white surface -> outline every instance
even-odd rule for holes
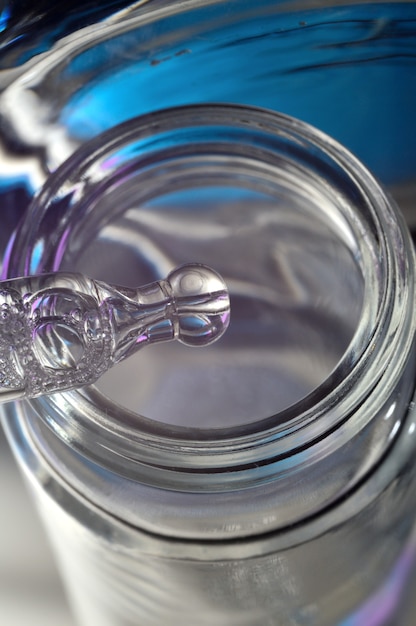
[[[66,602],[58,574],[54,565],[48,544],[32,503],[27,493],[15,462],[9,450],[0,425],[0,494],[2,503],[0,511],[0,626],[75,626]]]

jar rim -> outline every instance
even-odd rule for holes
[[[234,469],[232,480],[252,481],[246,474],[255,466],[261,469],[262,480],[268,480],[275,464],[280,459],[292,456],[336,431],[336,446],[342,446],[351,435],[351,431],[339,429],[354,414],[354,432],[361,430],[372,420],[400,378],[413,344],[414,325],[412,314],[414,296],[413,263],[410,241],[402,220],[370,173],[347,151],[335,141],[308,125],[285,115],[254,107],[214,104],[186,106],[154,112],[126,122],[100,135],[79,148],[49,179],[32,204],[30,212],[15,235],[6,264],[7,277],[30,273],[58,270],[64,251],[66,225],[72,219],[77,195],[82,194],[82,180],[98,171],[97,164],[109,154],[135,139],[149,140],[166,131],[180,133],[188,128],[221,126],[259,136],[271,151],[275,142],[285,142],[288,149],[313,152],[314,161],[342,185],[351,185],[353,190],[348,197],[356,202],[349,215],[350,225],[360,242],[362,255],[360,261],[365,272],[365,305],[359,327],[338,366],[327,379],[308,396],[286,410],[285,429],[277,426],[276,415],[248,425],[218,429],[192,429],[156,423],[121,410],[95,389],[72,392],[31,401],[38,415],[47,415],[49,426],[76,449],[84,451],[88,440],[88,454],[96,461],[106,464],[109,449],[115,451],[120,472],[146,475],[146,480],[164,483],[165,477],[156,477],[167,469],[174,485],[182,485],[189,480],[189,474],[203,473],[207,479],[205,488],[215,489],[218,481],[215,474]],[[54,198],[70,191],[75,198],[66,216],[53,215]],[[55,220],[56,235],[48,250],[44,244],[46,220],[50,231],[51,221]],[[375,403],[373,390],[382,384],[385,396]],[[371,242],[365,240],[367,227],[373,233]]]

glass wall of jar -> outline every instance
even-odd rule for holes
[[[79,270],[96,278],[135,286],[159,278],[180,263],[195,260],[215,267],[224,277],[231,293],[232,324],[222,341],[202,352],[163,343],[105,375],[97,387],[6,406],[4,420],[10,439],[34,493],[81,624],[157,626],[183,624],[310,624],[322,626],[362,622],[369,616],[383,626],[398,617],[390,580],[409,558],[415,498],[414,331],[414,253],[404,221],[374,179],[354,157],[328,136],[294,119],[265,110],[233,106],[211,105],[171,109],[132,120],[101,135],[75,153],[48,181],[17,232],[7,258],[7,276],[60,270]],[[379,597],[389,598],[381,611]]]

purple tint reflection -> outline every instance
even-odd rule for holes
[[[413,537],[410,543],[396,563],[390,575],[384,584],[352,615],[340,623],[339,626],[386,626],[390,621],[394,619],[400,605],[406,585],[410,579],[410,575],[415,563],[416,553],[415,537]]]

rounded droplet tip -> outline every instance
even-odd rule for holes
[[[177,268],[169,274],[167,281],[170,285],[176,311],[176,338],[184,344],[192,346],[202,346],[210,344],[220,338],[228,328],[230,317],[230,303],[228,290],[225,282],[219,274],[209,267],[201,264],[188,264]]]

